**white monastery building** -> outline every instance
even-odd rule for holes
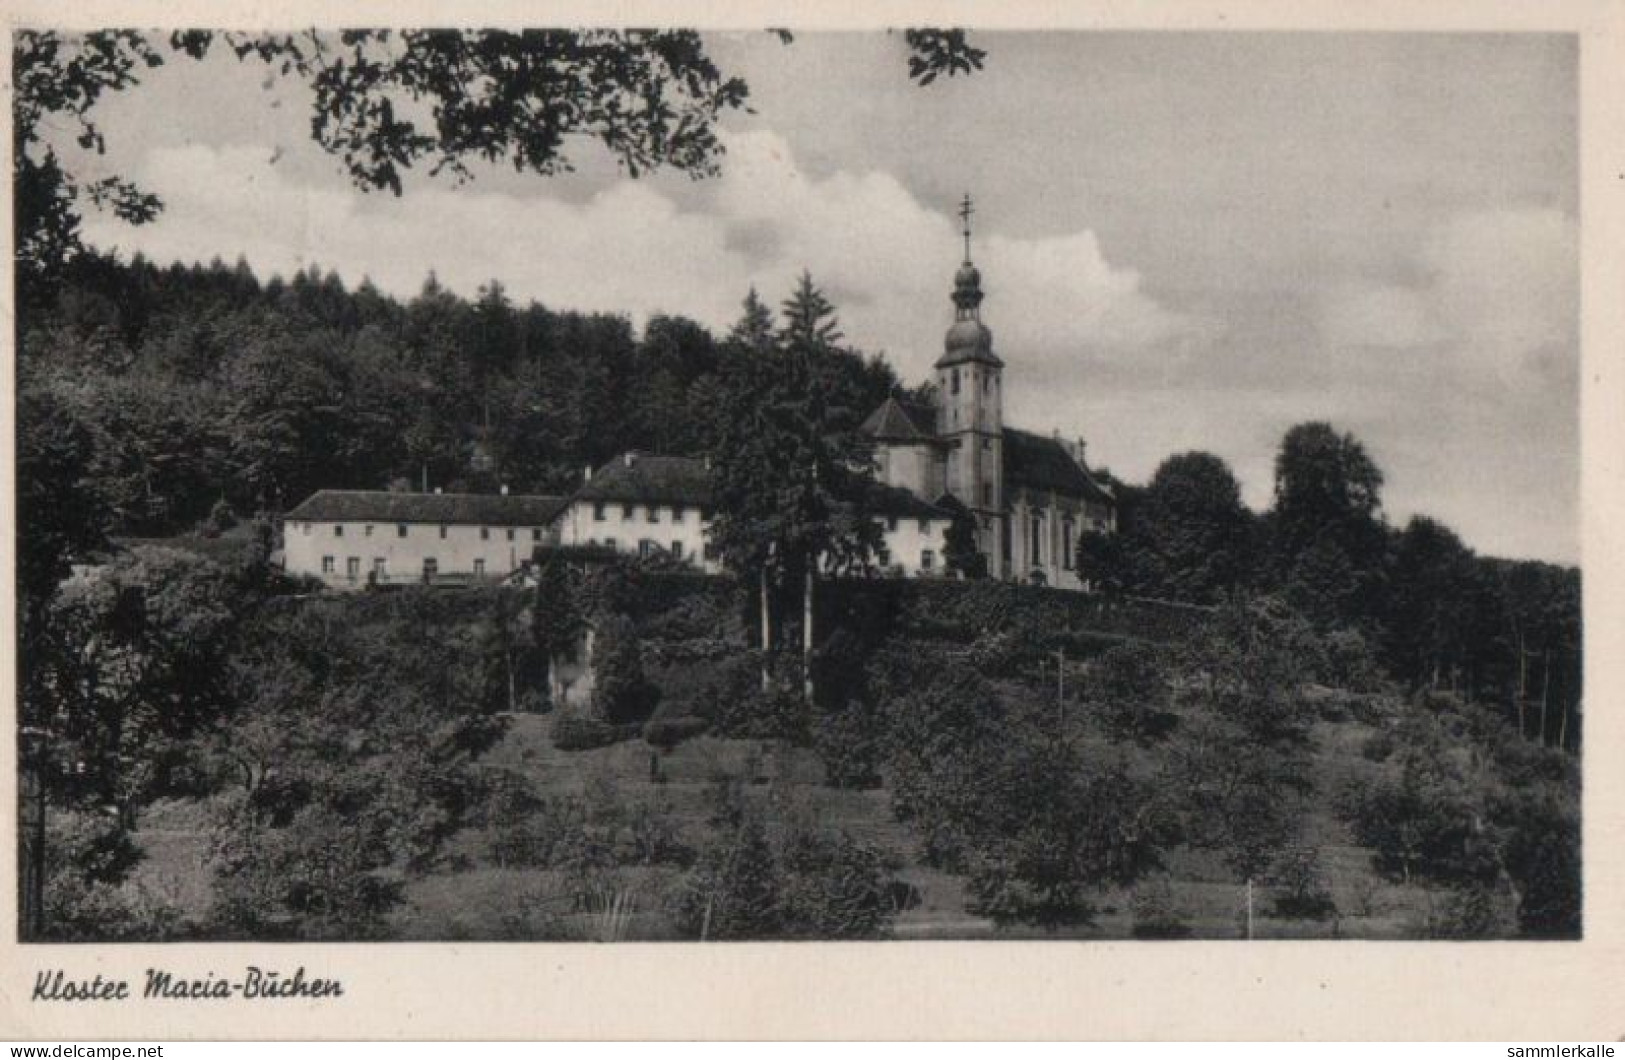
[[[980,320],[981,275],[970,259],[969,196],[963,203],[965,258],[954,277],[954,317],[935,367],[931,403],[914,407],[890,397],[861,426],[874,448],[878,480],[867,507],[883,524],[883,546],[877,560],[883,573],[907,576],[946,575],[945,536],[956,515],[970,516],[989,577],[1074,589],[1087,588],[1075,560],[1079,539],[1088,531],[1115,532],[1118,506],[1108,477],[1088,469],[1083,444],[1019,430],[1004,423],[1005,362],[994,352],[991,330]],[[284,562],[288,572],[315,576],[333,586],[501,579],[522,570],[540,545],[595,546],[648,558],[658,553],[714,574],[721,564],[707,537],[713,501],[708,459],[629,452],[587,471],[580,487],[570,497],[407,493],[323,490],[287,514],[284,525]]]
[[[556,540],[554,521],[565,503],[564,498],[532,495],[418,493],[373,491],[321,490],[286,515],[283,527],[284,567],[289,573],[316,577],[334,587],[362,587],[366,585],[498,580],[513,574],[529,561],[536,547]]]

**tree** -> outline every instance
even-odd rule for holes
[[[1437,688],[1447,676],[1454,688],[1471,650],[1478,573],[1473,555],[1449,528],[1422,515],[1411,519],[1399,537],[1393,561],[1385,618],[1388,637],[1388,656],[1398,675],[1413,684]]]
[[[1039,739],[1017,741],[1011,750],[993,761],[976,794],[988,804],[980,826],[972,832],[969,884],[974,909],[1005,923],[1026,922],[1052,929],[1068,923],[1087,923],[1094,911],[1088,897],[1111,886],[1127,886],[1161,866],[1161,849],[1168,836],[1150,787],[1130,776],[1122,766],[1090,769],[1068,743]]]
[[[1115,738],[1143,741],[1155,738],[1166,726],[1166,716],[1162,710],[1169,698],[1168,676],[1160,655],[1153,647],[1137,642],[1129,642],[1107,649],[1089,671],[1086,694],[1091,705],[1099,714],[1103,727]]]
[[[1303,820],[1302,806],[1315,787],[1306,746],[1310,716],[1300,688],[1314,669],[1316,640],[1302,619],[1276,601],[1266,598],[1248,602],[1234,601],[1221,608],[1183,648],[1175,685],[1191,717],[1179,725],[1169,752],[1167,788],[1177,792],[1186,822],[1185,833],[1194,845],[1219,849],[1239,880],[1251,886],[1297,838]]]
[[[1168,458],[1160,465],[1141,498],[1136,517],[1123,542],[1123,549],[1138,553],[1136,561],[1141,570],[1139,592],[1199,603],[1215,603],[1240,585],[1250,569],[1251,516],[1241,502],[1239,485],[1225,462],[1209,453],[1191,452]]]
[[[794,294],[784,303],[784,324],[771,349],[739,349],[719,402],[723,414],[722,435],[713,457],[715,513],[710,533],[726,564],[760,587],[763,652],[771,650],[770,583],[799,589],[805,699],[813,699],[812,668],[816,582],[820,576],[866,565],[879,546],[880,529],[865,509],[872,483],[872,451],[858,429],[858,410],[842,400],[837,381],[854,356],[832,345],[840,337],[833,308],[805,272]],[[750,335],[760,317],[747,298],[745,319],[735,333]]]
[[[555,550],[549,552],[540,567],[532,621],[532,629],[536,645],[547,668],[550,688],[553,660],[565,656],[576,648],[577,641],[585,624],[578,605],[576,578],[564,558]]]
[[[977,530],[974,514],[955,498],[950,495],[940,501],[938,505],[950,510],[951,520],[945,535],[944,560],[947,569],[966,579],[981,579],[987,577],[987,559],[978,546],[976,534]]]
[[[13,41],[14,127],[13,149],[18,271],[26,301],[47,294],[63,268],[82,252],[78,231],[84,207],[107,208],[131,224],[153,219],[163,203],[119,175],[86,181],[67,170],[47,132],[58,122],[73,127],[79,147],[101,154],[105,141],[93,110],[104,97],[138,85],[141,71],[163,65],[171,54],[201,59],[222,45],[240,60],[262,62],[272,77],[297,78],[312,87],[312,139],[340,160],[358,188],[402,193],[404,172],[419,165],[468,180],[472,159],[510,162],[516,170],[547,176],[570,170],[569,144],[595,140],[632,176],[666,167],[698,177],[716,173],[723,150],[716,128],[723,115],[747,106],[748,86],[713,63],[698,32],[679,30],[352,30],[250,35],[244,33],[101,31],[78,35],[23,29]],[[906,31],[909,77],[921,85],[979,69],[985,56],[957,30]]]
[[[593,709],[600,719],[611,724],[620,724],[643,719],[653,709],[660,691],[646,679],[643,669],[641,645],[632,621],[619,613],[600,614],[596,622],[593,665],[594,672]]]
[[[1381,514],[1382,474],[1358,440],[1321,421],[1296,425],[1284,435],[1275,463],[1274,505],[1270,515],[1277,578],[1297,604],[1308,605],[1323,624],[1370,621],[1376,614],[1386,540]]]

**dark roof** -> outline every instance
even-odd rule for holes
[[[537,526],[550,524],[565,505],[565,498],[544,495],[445,494],[344,490],[320,490],[287,514],[286,519],[321,521],[365,521],[407,523],[433,523],[511,526]]]
[[[1071,454],[1061,440],[1006,427],[1004,431],[1005,484],[1007,489],[1025,488],[1087,498],[1108,503],[1112,503],[1112,497]]]
[[[712,500],[711,474],[704,461],[698,458],[637,454],[616,458],[597,469],[575,494],[576,499],[647,503],[687,504],[704,507]]]
[[[873,412],[859,428],[864,434],[877,441],[922,442],[935,443],[937,439],[931,426],[922,426],[921,413],[909,409],[894,397],[888,397],[886,401]]]
[[[877,483],[871,488],[868,498],[869,510],[877,515],[924,519],[951,519],[951,513],[942,507],[926,502],[907,489]]]

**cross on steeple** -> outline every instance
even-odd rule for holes
[[[962,230],[965,246],[965,263],[969,264],[971,259],[970,248],[970,238],[971,234],[970,219],[974,211],[971,198],[967,191],[963,199],[958,212],[963,222]]]

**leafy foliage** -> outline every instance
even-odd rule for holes
[[[724,792],[715,820],[717,836],[705,849],[673,899],[673,914],[683,937],[705,940],[750,939],[856,939],[881,937],[897,910],[892,898],[891,860],[883,851],[843,834],[817,828],[797,819],[783,822],[783,834],[776,843],[770,835],[771,819],[733,790]]]

